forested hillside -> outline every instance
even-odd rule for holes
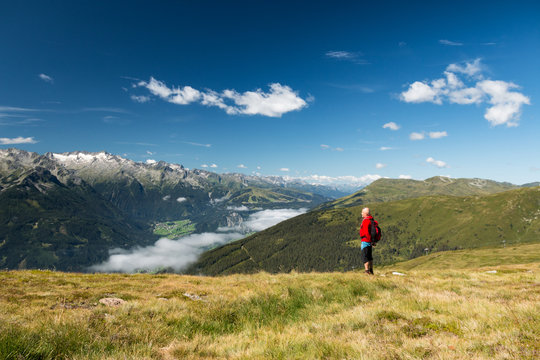
[[[429,252],[536,242],[540,242],[540,187],[519,189],[486,196],[457,197],[453,196],[430,196],[391,202],[370,204],[372,213],[383,229],[384,238],[374,250],[375,263],[379,265],[393,263],[414,258]],[[361,219],[362,205],[354,207],[315,211],[290,219],[264,231],[205,253],[189,268],[188,273],[212,275],[245,272],[267,271],[272,273],[292,271],[325,271],[348,270],[361,266],[358,230]]]

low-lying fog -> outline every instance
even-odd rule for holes
[[[265,210],[256,212],[250,215],[247,220],[242,223],[242,227],[220,227],[217,232],[188,235],[177,240],[162,238],[153,245],[145,247],[137,247],[129,250],[121,249],[114,249],[110,251],[110,258],[105,262],[91,266],[89,271],[106,272],[124,272],[131,273],[141,271],[152,271],[158,269],[171,268],[177,271],[183,270],[190,264],[196,261],[199,255],[208,247],[220,245],[246,237],[245,232],[258,232],[295,216],[305,213],[307,209],[279,209],[277,210]]]

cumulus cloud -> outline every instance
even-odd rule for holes
[[[428,163],[438,167],[439,168],[445,168],[449,167],[446,162],[440,160],[436,160],[432,157],[428,157],[426,160]]]
[[[399,175],[399,179],[412,179],[412,176],[408,175]]]
[[[425,138],[425,134],[423,133],[414,132],[409,135],[410,140],[416,141],[417,140],[423,140]]]
[[[225,228],[226,232],[206,233],[189,235],[176,240],[162,238],[153,245],[144,247],[137,247],[129,250],[121,249],[111,250],[109,259],[103,263],[92,266],[88,270],[100,272],[127,272],[131,273],[144,270],[149,271],[162,268],[171,268],[177,271],[181,271],[196,260],[206,247],[221,245],[231,241],[240,239],[246,235],[234,230],[240,230],[235,228]],[[265,210],[251,214],[243,224],[243,228],[249,232],[256,231],[261,231],[282,221],[306,212],[306,209],[280,209],[278,210]]]
[[[390,122],[385,124],[384,123],[383,128],[387,128],[391,130],[396,131],[400,129],[400,126],[394,122]]]
[[[451,64],[445,69],[449,72],[458,73],[462,73],[467,75],[471,77],[480,74],[484,70],[480,57],[471,62],[466,62],[463,64]]]
[[[180,105],[187,105],[196,102],[206,106],[217,107],[223,110],[230,115],[244,114],[245,115],[261,115],[271,117],[279,117],[288,112],[299,110],[307,106],[307,102],[288,86],[277,83],[273,83],[269,85],[270,89],[268,92],[258,89],[254,91],[247,91],[242,93],[229,89],[219,92],[209,89],[204,91],[200,91],[189,86],[177,87],[170,88],[163,82],[151,77],[149,81],[139,81],[134,87],[143,87],[150,91],[151,94],[160,98],[168,102]]]
[[[321,144],[320,146],[322,150],[323,149],[324,150],[332,148],[330,146],[325,144]]]
[[[442,104],[440,96],[440,86],[439,86],[432,82],[432,85],[419,81],[415,81],[414,83],[410,85],[408,90],[401,93],[400,97],[402,101],[412,103],[431,102],[437,104]]]
[[[201,167],[204,168],[208,168],[208,165],[206,164],[202,164]]]
[[[218,168],[218,165],[216,164],[212,164],[211,163],[210,168]]]
[[[493,126],[506,124],[508,126],[517,126],[523,105],[530,105],[530,98],[515,90],[520,88],[515,83],[499,80],[484,80],[482,73],[484,67],[479,58],[473,61],[460,64],[450,64],[444,72],[445,77],[431,81],[416,81],[411,84],[408,89],[400,94],[400,99],[405,102],[414,103],[431,102],[437,104],[442,104],[444,100],[450,103],[462,105],[477,104],[488,104],[484,117]],[[469,82],[474,84],[466,85],[456,74],[463,74]]]
[[[26,144],[34,144],[38,142],[32,137],[22,138],[24,137],[17,137],[15,138],[0,138],[0,145],[7,145]]]
[[[291,170],[288,168],[280,168],[280,171],[284,172],[288,172]]]
[[[43,73],[42,73],[38,75],[40,79],[46,82],[50,83],[54,83],[54,79],[50,76]]]
[[[493,106],[488,109],[484,117],[493,125],[507,124],[509,126],[518,126],[517,122],[521,110],[521,106],[525,104],[530,104],[529,98],[518,92],[509,91],[512,89],[520,88],[516,84],[500,81],[485,80],[478,83],[476,86],[490,97],[489,102]]]
[[[377,163],[376,166],[377,169],[381,169],[386,167],[387,165],[388,164]]]
[[[247,165],[246,167],[244,164],[241,164],[237,165],[237,167],[243,169],[247,169]]]
[[[433,139],[437,139],[448,136],[448,135],[446,131],[439,131],[435,132],[429,132],[429,137]]]
[[[464,44],[462,43],[453,41],[442,39],[443,40],[439,40],[439,43],[444,45],[453,46],[461,46]]]

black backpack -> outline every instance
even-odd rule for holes
[[[371,220],[370,221],[369,230],[371,241],[372,243],[376,243],[382,239],[382,232],[377,222],[373,219]]]

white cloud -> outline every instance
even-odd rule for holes
[[[400,98],[403,101],[412,103],[431,102],[438,104],[442,104],[440,97],[440,91],[437,87],[428,85],[424,82],[417,81],[410,85],[407,91],[401,93]]]
[[[275,210],[265,210],[257,212],[251,215],[243,224],[253,231],[261,231],[293,217],[300,215],[306,212],[306,209],[279,209]]]
[[[444,45],[453,46],[462,46],[463,44],[463,43],[447,40],[446,40],[442,39],[444,40],[439,40],[439,43]]]
[[[40,79],[46,82],[50,83],[54,83],[54,79],[48,75],[42,73],[38,75]]]
[[[202,164],[201,167],[204,168],[208,168],[208,165],[206,164]]]
[[[183,143],[195,146],[205,147],[209,148],[213,145],[209,144],[205,144],[193,142],[181,141],[181,143]]]
[[[446,162],[439,160],[435,160],[434,158],[430,157],[426,159],[426,163],[427,162],[433,165],[438,167],[439,168],[444,168],[449,167]]]
[[[481,58],[477,58],[472,62],[465,62],[465,65],[459,64],[451,64],[447,67],[446,71],[456,73],[462,73],[467,75],[471,77],[477,75],[483,71],[483,66],[481,63]]]
[[[425,138],[425,134],[423,133],[414,132],[409,135],[410,140],[416,141],[417,140],[423,140]]]
[[[208,247],[221,245],[231,241],[238,240],[246,235],[237,231],[241,230],[248,232],[261,231],[280,222],[305,213],[307,209],[280,209],[260,211],[250,215],[242,225],[242,229],[240,227],[219,229],[227,232],[208,233],[188,235],[177,240],[172,240],[165,238],[160,239],[153,245],[145,247],[137,247],[129,250],[121,249],[111,249],[109,259],[103,263],[94,265],[89,268],[90,271],[109,272],[127,272],[131,273],[142,270],[150,271],[162,268],[171,268],[177,271],[183,270],[190,264],[196,261],[199,255]],[[244,211],[243,207],[239,207],[243,209],[235,211]]]
[[[153,159],[147,159],[146,162],[146,164],[152,165],[157,163],[157,161]]]
[[[284,172],[288,172],[291,170],[288,168],[280,168],[280,171]]]
[[[516,84],[500,81],[485,80],[478,83],[477,86],[490,97],[489,103],[494,105],[488,109],[484,117],[494,126],[502,124],[506,124],[508,126],[517,126],[522,105],[526,104],[530,104],[530,99],[526,96],[518,92],[508,91],[511,89],[520,88]]]
[[[351,59],[355,57],[356,56],[352,53],[347,51],[328,51],[326,54],[327,58],[328,57],[339,59]]]
[[[394,148],[390,147],[382,146],[381,148],[380,146],[380,151],[394,150],[392,149]]]
[[[181,203],[187,201],[187,198],[183,197],[179,197],[175,200],[179,203]]]
[[[481,90],[476,87],[469,88],[465,88],[452,91],[448,95],[450,103],[454,103],[462,105],[473,104],[480,104],[484,99],[484,94]]]
[[[211,163],[210,168],[218,168],[218,165],[214,164],[212,164]]]
[[[412,179],[412,176],[408,175],[399,175],[399,179]]]
[[[131,99],[136,102],[141,103],[145,103],[151,100],[149,96],[143,96],[131,95]]]
[[[484,117],[494,126],[505,124],[509,126],[517,126],[523,105],[530,105],[530,99],[522,93],[510,90],[520,88],[515,83],[498,80],[483,80],[482,72],[484,68],[479,57],[473,61],[462,64],[449,64],[444,73],[446,77],[431,81],[431,83],[417,81],[410,85],[408,89],[400,94],[400,99],[405,102],[413,103],[430,102],[441,104],[444,99],[451,103],[463,105],[487,103],[491,105],[486,110]],[[467,86],[457,77],[456,73],[465,74],[469,80],[477,81],[473,86]]]
[[[247,206],[243,205],[241,206],[227,206],[227,210],[238,211],[248,211],[250,210]]]
[[[400,126],[394,122],[390,122],[383,125],[383,128],[387,128],[391,130],[396,131],[400,129]]]
[[[244,114],[245,115],[260,115],[272,117],[279,117],[288,112],[299,110],[307,106],[307,102],[288,86],[277,83],[269,84],[270,92],[264,92],[260,89],[253,91],[247,91],[243,93],[228,89],[220,93],[210,89],[202,92],[189,86],[170,88],[163,82],[151,77],[149,82],[139,81],[134,87],[143,87],[149,90],[150,93],[168,102],[180,105],[185,105],[196,102],[206,106],[218,107],[230,115]]]
[[[34,144],[38,142],[32,137],[22,138],[24,137],[17,137],[15,138],[0,138],[0,145],[6,145],[25,144]]]
[[[381,169],[386,167],[387,165],[388,164],[377,163],[376,166],[377,169]]]
[[[433,139],[437,139],[448,136],[446,131],[440,131],[438,132],[429,132],[429,137]]]
[[[185,105],[197,101],[201,96],[199,91],[189,86],[180,87],[176,88],[173,87],[172,89],[167,87],[164,82],[154,79],[156,78],[151,77],[149,82],[141,81],[136,86],[147,88],[152,94],[157,96],[169,102],[176,104]]]
[[[110,257],[106,262],[89,267],[91,271],[110,272],[125,272],[132,273],[141,270],[151,271],[151,270],[169,267],[177,271],[181,270],[191,263],[195,262],[198,256],[203,252],[203,248],[207,246],[213,246],[223,244],[232,240],[240,239],[243,235],[236,233],[205,233],[201,234],[193,234],[182,238],[178,240],[172,240],[165,238],[158,240],[154,245],[145,247],[139,247],[129,250],[115,249],[110,251]]]
[[[344,60],[352,62],[363,65],[369,64],[369,62],[361,57],[363,54],[359,52],[339,51],[328,51],[325,55],[330,58],[336,59],[339,60]]]
[[[329,149],[333,151],[343,152],[345,150],[341,147],[339,147],[333,148],[332,146],[324,144],[321,144],[320,146],[322,150],[327,150]]]
[[[243,169],[247,169],[247,165],[246,167],[244,164],[240,164],[236,167]]]
[[[278,83],[270,84],[270,93],[265,93],[260,89],[253,91],[248,91],[240,94],[233,90],[226,90],[222,93],[222,97],[233,100],[237,107],[231,107],[233,114],[237,113],[241,114],[254,115],[258,114],[273,117],[280,117],[285,113],[296,110],[300,110],[307,105],[306,101],[299,97],[290,87],[282,85]]]

